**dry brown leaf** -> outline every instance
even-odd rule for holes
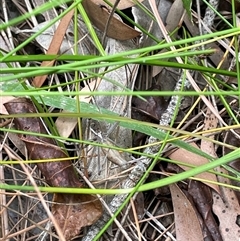
[[[60,23],[57,28],[56,32],[55,32],[48,50],[47,53],[48,54],[58,54],[60,48],[69,24],[73,15],[74,11],[74,9],[69,12],[61,19]],[[36,76],[32,82],[33,86],[37,87],[41,87],[47,77],[47,75],[42,75],[44,76]],[[56,60],[51,60],[53,61],[43,61],[41,65],[41,67],[47,66],[48,67],[52,67],[55,61]]]
[[[100,6],[96,4],[91,0],[83,0],[82,3],[85,10],[88,15],[88,16],[91,21],[96,27],[102,31],[106,30],[105,29],[106,24],[108,24],[110,12],[107,8]],[[141,33],[130,27],[121,21],[119,20],[114,16],[113,16],[110,21],[108,26],[107,35],[108,37],[119,40],[128,40],[140,36]]]
[[[240,133],[240,128],[236,128],[238,129],[234,129],[234,131],[227,131],[224,136],[224,141],[225,143],[234,147],[239,148],[240,146],[240,137],[239,139]],[[228,165],[237,171],[240,172],[240,157],[239,157],[228,163]],[[223,155],[226,155],[232,152],[232,149],[231,149],[227,147],[223,147]],[[234,185],[240,187],[240,181],[234,180],[231,181],[232,185]],[[235,193],[238,199],[238,200],[240,204],[240,192],[238,191],[235,192]]]
[[[49,162],[39,163],[37,165],[49,186],[60,187],[71,187],[78,188],[83,187],[83,183],[80,181],[72,163],[70,160],[62,161],[50,161],[53,159],[59,160],[68,156],[61,148],[57,146],[54,140],[50,138],[36,136],[24,133],[26,134],[19,134],[20,139],[25,143],[30,159],[35,160],[49,159]],[[63,232],[66,239],[69,240],[77,235],[84,226],[93,224],[94,222],[98,220],[102,213],[102,208],[101,203],[96,196],[84,194],[80,195],[72,194],[56,194],[54,200],[53,213]],[[26,132],[32,132],[44,134],[47,134],[47,130],[39,117],[15,117],[13,121],[18,130],[23,130]],[[17,98],[12,101],[4,104],[7,110],[10,114],[15,114],[36,113],[36,109],[31,101],[26,98]]]
[[[177,241],[203,241],[204,239],[202,234],[202,230],[199,222],[197,214],[191,203],[186,196],[176,184],[172,184],[171,186],[170,184],[170,190],[171,192],[174,211],[175,224],[176,228],[176,235]]]
[[[59,194],[55,194],[53,201],[55,202],[52,207],[52,212],[58,223],[61,228],[66,240],[70,240],[75,237],[80,233],[81,228],[87,226],[91,225],[97,221],[101,212],[102,214],[102,209],[99,205],[99,201],[96,196],[88,195],[73,195]]]
[[[178,149],[174,152],[169,155],[169,159],[170,158],[174,160],[177,160],[184,163],[193,165],[198,166],[204,165],[205,164],[209,162],[206,158],[203,157],[189,151],[179,148],[181,149]],[[215,175],[211,173],[205,172],[204,172],[195,176],[195,177],[211,181],[212,182],[217,182],[217,179]],[[201,181],[204,183],[219,193],[219,186],[215,184],[207,182]],[[189,170],[191,168],[184,166],[180,166],[185,170]],[[198,146],[194,143],[191,144],[191,145],[196,148],[198,148]]]
[[[240,224],[239,220],[240,214],[240,208],[237,196],[233,190],[229,188],[220,186],[220,195],[215,192],[213,194],[213,211],[218,218],[219,222],[220,222],[219,227],[222,237],[224,241],[236,240],[236,241],[240,240]],[[219,182],[227,184],[231,184],[229,180],[229,179],[219,176],[218,178]],[[216,171],[227,174],[227,172],[225,169],[218,167]]]
[[[122,0],[118,3],[117,8],[121,10],[124,9],[129,8],[135,5],[136,5],[136,1],[128,0]],[[92,3],[93,1],[96,5],[101,6],[101,5],[108,6],[103,0],[92,0]],[[113,5],[115,4],[116,0],[109,0],[109,2]],[[139,4],[140,3],[144,0],[138,0]]]
[[[213,192],[213,208],[212,206],[214,212],[217,216],[220,223],[219,228],[221,236],[224,241],[235,240],[240,237],[240,228],[236,223],[237,219],[240,214],[240,208],[237,197],[233,190],[229,188],[224,187],[220,186],[219,193]],[[207,110],[204,122],[204,130],[208,130],[216,128],[218,124],[218,120],[212,113],[208,108]],[[205,152],[214,157],[218,157],[217,156],[214,149],[214,145],[211,141],[201,140],[201,150]],[[219,176],[218,177],[218,181],[222,183],[231,184],[229,179]],[[217,171],[227,174],[226,170],[220,167],[216,167]],[[215,135],[208,137],[213,139]]]
[[[188,192],[191,196],[195,206],[199,214],[202,225],[201,225],[203,229],[203,235],[207,241],[206,237],[210,239],[221,241],[222,241],[221,235],[219,229],[217,222],[212,210],[212,203],[213,205],[212,196],[212,192],[211,188],[206,185],[205,184],[198,181],[192,180],[190,180],[188,188]]]
[[[236,128],[238,129],[234,129],[234,132],[230,131],[227,131],[225,135],[225,143],[234,147],[239,148],[240,146],[240,140],[238,136],[240,136],[240,128]],[[238,158],[228,163],[228,165],[232,167],[239,172],[240,172],[240,158]],[[224,155],[229,153],[233,151],[230,148],[224,147],[223,146],[223,151]]]

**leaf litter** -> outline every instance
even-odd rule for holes
[[[91,225],[93,223],[102,215],[102,207],[100,202],[97,197],[85,194],[81,195],[70,194],[63,194],[59,193],[54,195],[53,201],[52,212],[63,233],[66,240],[69,240],[76,236],[80,231],[82,227]],[[45,163],[38,163],[37,165],[45,179],[48,185],[55,187],[83,187],[83,183],[81,183],[78,177],[71,161],[50,161]],[[33,160],[56,159],[66,158],[67,156],[60,147],[57,147],[53,140],[49,138],[21,134],[20,138],[25,144],[29,154],[29,159]],[[41,119],[36,117],[28,118],[14,118],[14,124],[18,130],[25,130],[32,132],[43,134],[47,134]],[[26,98],[18,98],[11,102],[5,103],[6,108],[10,114],[18,114],[37,113],[37,112],[32,103]]]
[[[130,212],[129,219],[126,211],[132,208],[126,208],[122,214],[105,234],[109,240],[182,240],[236,240],[239,235],[239,193],[233,189],[219,185],[219,183],[238,186],[239,182],[230,180],[223,176],[208,172],[197,175],[194,179],[171,185],[162,189],[147,192],[135,201],[135,208],[137,215]],[[85,169],[89,179],[97,187],[119,187],[129,172],[129,165],[114,164],[115,158],[124,164],[133,160],[137,163],[140,156],[114,151],[111,147],[122,147],[126,149],[132,146],[142,150],[149,137],[131,131],[104,121],[94,121],[90,119],[81,119],[84,130],[83,139],[95,141],[100,136],[101,142],[108,145],[110,149],[88,147],[81,150],[75,143],[66,143],[66,148],[82,157],[83,161],[74,165],[71,161],[38,163],[38,170],[32,165],[27,165],[39,185],[45,182],[51,186],[67,186],[80,187],[84,185],[76,174],[75,168]],[[125,87],[134,90],[173,90],[181,74],[173,69],[156,66],[151,67],[147,66],[131,65],[110,70],[108,74],[102,74],[107,69],[97,69],[102,76],[96,79],[83,72],[80,77],[86,77],[81,86],[82,90],[123,91]],[[102,205],[97,196],[54,194],[53,198],[46,196],[46,202],[51,204],[51,211],[61,228],[67,241],[76,236],[76,240],[92,240],[90,231],[83,237],[78,237],[84,226],[93,225],[102,215]],[[83,5],[101,40],[107,25],[106,54],[112,54],[145,46],[156,45],[155,41],[142,33],[138,44],[132,39],[140,36],[140,31],[125,24],[116,14],[110,20],[111,6],[102,1],[83,1]],[[122,116],[127,116],[142,121],[158,123],[170,102],[169,98],[151,96],[127,98],[123,96],[101,96],[99,97],[86,97],[85,101],[115,112]],[[185,27],[191,36],[197,36],[203,34],[197,22],[205,24],[208,8],[203,2],[167,1],[156,1],[158,10],[167,30],[171,32],[178,29],[171,38],[182,38],[181,26]],[[225,113],[221,100],[215,99],[205,103],[192,97],[184,98],[185,104],[181,106],[175,124],[190,132],[202,130],[207,131],[216,128],[224,121],[228,124],[230,117]],[[66,152],[50,139],[28,135],[20,135],[20,139],[12,133],[5,144],[3,157],[7,160],[7,155],[20,155],[19,159],[49,159],[67,157]],[[47,233],[53,238],[58,236],[46,225],[36,231],[31,227],[29,232],[24,225],[25,202],[32,200],[30,196],[21,200],[16,195],[11,199],[8,195],[8,203],[1,198],[1,205],[8,207],[8,212],[2,211],[2,237],[14,237],[20,240],[34,240],[35,235]],[[163,162],[156,165],[146,182],[160,179],[189,169],[186,165],[200,166],[210,161],[188,151],[167,146],[163,155],[173,161],[178,160],[182,165],[175,165]],[[62,42],[70,45],[63,50],[56,43],[65,32],[73,33],[72,23],[59,31],[52,28],[52,35],[44,33],[39,36],[48,42],[43,48],[40,37],[23,49],[22,53],[36,53],[36,46],[41,53],[63,54],[75,45],[69,35],[65,35]],[[196,140],[189,138],[185,140],[215,158],[230,153],[230,149],[210,141],[215,139],[233,147],[239,147],[238,130],[227,132],[225,137],[214,134],[207,135],[208,139]],[[161,41],[164,37],[158,23],[139,5],[134,5],[135,1],[121,0],[119,9],[131,7],[134,15],[134,20]],[[230,54],[226,57],[226,45],[215,42],[204,47],[217,50],[212,54],[191,60],[198,62],[207,61],[215,67],[220,66],[224,69],[234,68],[234,62]],[[40,118],[14,118],[15,128],[48,134]],[[83,22],[79,20],[80,28],[79,37],[83,40],[78,42],[82,55],[94,54],[97,50]],[[60,134],[65,137],[76,136],[78,118],[71,119],[59,117],[56,121]],[[24,183],[25,175],[20,166],[7,165],[1,170],[2,180],[14,179],[20,184]],[[19,105],[32,113],[36,111],[29,99],[24,98],[16,99],[10,102],[1,96],[1,104],[5,103],[9,113],[18,113],[15,105]],[[73,75],[60,75],[44,76],[40,82],[35,79],[32,84],[39,87],[60,83],[65,79],[69,82],[73,81]],[[11,29],[18,44],[31,35],[21,24]],[[58,14],[56,9],[43,12],[42,20],[32,17],[37,32],[38,25],[52,19]],[[195,72],[198,89],[205,89],[207,77]],[[225,10],[231,12],[231,1],[221,1],[214,6],[220,11]],[[215,31],[220,30],[221,19],[214,16],[209,28]],[[18,16],[22,9],[12,4],[7,10],[9,15]],[[39,223],[48,217],[41,210],[41,205],[35,205],[35,213],[39,212]],[[239,160],[235,160],[228,165],[239,173]],[[152,1],[141,1],[150,13],[153,9]],[[23,231],[18,235],[11,220],[18,220],[16,227]],[[227,79],[217,76],[220,88],[224,88],[222,84]],[[212,111],[213,105],[217,106],[222,119]],[[41,5],[45,2],[34,0],[31,4],[35,7]],[[214,170],[221,173],[229,174],[224,167]],[[108,206],[114,197],[103,197]],[[37,221],[33,214],[29,226]],[[8,114],[1,105],[1,114]],[[1,18],[6,20],[6,16],[1,11]],[[70,83],[67,90],[75,88]],[[187,5],[187,15],[183,7]],[[43,67],[50,64],[42,62]],[[12,144],[16,147],[10,152]],[[108,181],[98,183],[99,179]],[[32,26],[26,23],[30,31]],[[237,12],[239,6],[236,0]],[[1,43],[6,41],[1,37]],[[41,67],[35,61],[34,65]],[[196,108],[190,109],[196,103]],[[19,203],[20,209],[15,208]],[[54,64],[61,64],[56,60]],[[113,5],[116,1],[110,1]],[[215,1],[209,1],[212,5]],[[197,13],[199,6],[201,11]],[[51,46],[55,48],[53,52]]]

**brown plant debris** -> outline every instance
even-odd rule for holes
[[[102,213],[102,207],[100,202],[96,196],[83,194],[78,195],[72,194],[54,194],[54,201],[55,203],[52,207],[52,212],[63,232],[67,241],[78,235],[82,227],[91,225],[98,220]],[[83,187],[83,183],[79,179],[71,161],[58,161],[54,162],[50,161],[49,162],[39,163],[37,165],[45,178],[47,183],[51,186],[58,187],[74,187],[78,188]],[[56,145],[55,141],[51,138],[42,137],[28,134],[19,134],[19,136],[26,145],[30,159],[40,160],[45,159],[55,159],[66,158],[67,154]],[[14,123],[17,129],[27,132],[32,132],[44,134],[48,134],[41,119],[37,117],[14,117]],[[31,101],[26,98],[18,98],[4,104],[7,110],[10,114],[14,114],[37,113],[36,109]]]

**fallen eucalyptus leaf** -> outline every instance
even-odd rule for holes
[[[34,160],[49,159],[49,162],[39,163],[37,165],[49,185],[57,187],[74,187],[79,188],[83,186],[83,184],[79,179],[71,161],[50,161],[53,159],[67,158],[66,154],[62,149],[56,145],[55,141],[51,138],[41,137],[25,134],[19,134],[20,138],[25,144],[29,154],[29,158]],[[100,202],[96,196],[84,194],[85,195],[63,194],[54,194],[53,216],[55,216],[56,220],[60,226],[66,239],[69,240],[78,235],[82,227],[90,225],[97,221],[102,214],[102,207]],[[34,132],[42,134],[48,134],[40,118],[36,117],[14,117],[14,123],[17,129],[27,132]],[[26,98],[18,98],[16,99],[4,104],[8,112],[11,114],[36,113],[36,109],[30,100]]]
[[[85,10],[88,15],[89,19],[90,19],[94,26],[96,26],[99,30],[104,31],[105,29],[106,24],[109,24],[108,26],[107,35],[108,37],[119,40],[128,40],[140,36],[141,33],[130,27],[118,19],[114,16],[111,18],[109,23],[108,23],[110,14],[110,12],[108,8],[102,7],[102,5],[95,4],[92,0],[83,0],[82,3]]]
[[[208,159],[195,153],[189,151],[181,148],[179,148],[168,156],[170,159],[177,160],[183,163],[192,164],[190,165],[200,166],[205,164],[209,162]],[[219,186],[215,184],[217,181],[216,175],[213,174],[208,172],[204,172],[197,175],[196,176],[197,178],[201,178],[203,183],[204,183],[219,193]],[[183,168],[184,170],[188,170],[191,168],[182,165],[181,168]],[[198,148],[198,146],[194,143],[190,144],[190,145],[196,148]],[[204,180],[207,180],[212,182],[204,182]]]
[[[201,228],[197,215],[196,211],[191,203],[186,196],[182,191],[176,184],[172,184],[171,186],[170,184],[170,189],[173,202],[174,213],[176,229],[176,237],[178,241],[200,241],[204,240],[203,237]]]
[[[212,210],[212,203],[213,205],[212,194],[211,189],[206,185],[205,184],[198,181],[192,180],[190,180],[188,190],[189,193],[192,197],[195,205],[198,211],[201,215],[203,223],[204,223],[207,230],[205,237],[208,235],[209,241],[211,237],[214,240],[222,240],[220,232]]]
[[[213,210],[219,221],[219,227],[222,237],[223,241],[236,240],[240,240],[240,227],[239,222],[240,212],[240,208],[238,198],[235,193],[231,188],[227,187],[220,186],[220,193],[213,192],[213,207],[212,205]],[[221,183],[232,185],[229,179],[222,176],[218,176],[218,181]],[[223,168],[217,166],[217,171],[222,173],[227,175],[227,171]]]

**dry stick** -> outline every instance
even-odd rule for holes
[[[131,209],[131,205],[128,205],[128,206],[124,212],[124,213],[121,218],[121,225],[125,225],[124,224],[126,221],[127,217],[129,217],[129,213]],[[115,236],[113,240],[111,241],[118,241],[119,239],[119,235],[121,231],[121,230],[118,229],[115,234]],[[135,200],[138,194],[136,193],[133,197],[134,201]]]
[[[8,37],[8,41],[6,41],[6,44],[9,45],[10,45],[10,46],[9,50],[14,49],[14,46],[12,33],[9,27],[6,30]],[[6,24],[9,20],[7,11],[7,7],[6,0],[3,0],[2,3],[2,9],[4,17],[5,22]],[[2,33],[4,32],[2,31],[1,31]]]
[[[210,29],[213,24],[214,20],[214,19],[216,15],[215,11],[214,11],[209,7],[207,7],[205,15],[203,19],[202,24],[204,28],[203,29],[203,34],[210,32]],[[209,3],[214,9],[217,9],[219,4],[219,0],[210,0]],[[230,167],[226,165],[223,165],[223,167],[231,173],[233,173],[238,176],[235,171]],[[239,137],[239,134],[237,133],[232,129],[229,130],[235,135]],[[232,52],[228,50],[230,49],[228,48],[226,48],[227,50],[223,57],[224,58],[228,52]],[[229,43],[228,47],[232,46],[233,40],[234,42],[234,37],[230,43]],[[211,96],[213,102],[216,102],[214,96]],[[221,61],[217,67],[218,69],[220,65],[221,67]],[[233,56],[235,57],[235,53]],[[219,114],[221,114],[220,111]],[[223,46],[225,47],[224,44]],[[235,59],[237,58],[232,58]],[[225,108],[222,110],[223,111]],[[211,88],[210,89],[211,91]],[[216,108],[217,110],[217,107]]]
[[[45,210],[49,217],[49,218],[52,222],[53,223],[57,233],[60,241],[64,241],[66,240],[61,229],[60,228],[57,222],[49,208],[46,203],[43,197],[41,192],[38,187],[35,181],[30,173],[26,167],[25,164],[20,162],[20,164],[22,168],[28,177],[30,181],[35,189],[38,196]]]
[[[116,0],[113,6],[110,14],[106,24],[105,27],[102,39],[102,44],[104,45],[105,40],[107,35],[108,28],[110,24],[110,22],[118,5],[120,1],[121,0]]]
[[[9,234],[8,215],[7,207],[6,194],[4,189],[0,191],[0,205],[1,207],[0,211],[2,231],[2,236],[6,236]],[[5,182],[4,169],[3,165],[0,165],[0,183],[4,183]],[[6,134],[0,146],[0,159],[3,160],[2,153],[3,146],[6,141],[8,134]],[[6,237],[6,241],[8,241],[11,239],[7,238]],[[11,122],[13,120],[6,120]]]
[[[213,8],[207,7],[203,20],[199,19],[199,24],[203,25],[203,28],[201,34],[206,34],[211,32],[210,28],[213,25],[216,14],[214,10],[211,8],[217,9],[219,4],[219,0],[209,0],[209,3],[212,7]],[[230,43],[226,44],[224,41],[220,40],[218,42],[228,51],[223,55],[226,56],[227,52],[230,52],[233,56],[234,58],[232,59],[236,59],[235,53],[231,48],[234,38]],[[227,170],[234,173],[230,168],[225,165],[224,165]],[[230,130],[233,134],[239,136],[234,130]],[[214,103],[216,102],[214,96],[211,96],[212,99]],[[225,125],[223,126],[228,126],[223,123],[221,123]],[[222,64],[220,63],[218,67],[217,68]],[[212,90],[211,87],[210,90]],[[217,107],[214,108],[217,109]],[[214,111],[213,114],[215,114]],[[217,115],[216,117],[218,117]],[[215,105],[216,107],[216,104]]]
[[[36,228],[36,224],[34,224],[24,229],[22,229],[18,231],[14,232],[16,233],[10,234],[9,233],[8,238],[12,240],[18,235],[25,233],[33,229],[34,228]],[[48,219],[44,219],[46,220],[39,221],[38,224],[38,225],[42,225],[46,223],[47,221],[48,223]],[[4,241],[9,241],[6,239],[4,239]],[[1,241],[3,241],[2,238]]]
[[[168,230],[167,232],[168,229],[164,227],[165,226],[161,224],[158,219],[155,219],[157,218],[153,216],[150,212],[146,210],[146,212],[145,210],[147,216],[150,217],[153,222],[159,227],[166,232],[167,236],[171,238],[172,241],[177,241],[172,234],[172,232],[171,234]]]
[[[136,227],[138,235],[138,240],[141,241],[142,241],[140,227],[138,220],[138,218],[136,208],[132,197],[130,200],[130,202],[132,207],[132,211],[134,216],[135,224],[136,222]]]
[[[52,222],[53,223],[57,233],[60,241],[66,241],[66,240],[63,235],[62,231],[59,226],[57,222],[46,203],[39,188],[36,183],[34,179],[29,171],[26,167],[24,163],[23,164],[21,160],[19,160],[20,162],[20,164],[23,170],[26,174],[28,178],[28,179],[32,184],[35,189],[38,196],[49,218]],[[14,156],[12,156],[13,158],[11,159],[18,159]],[[9,153],[10,155],[10,152]]]
[[[1,215],[1,222],[2,236],[7,236],[8,232],[9,234],[8,218],[8,214],[6,206],[6,193],[4,189],[3,189],[1,190],[0,191],[0,204],[1,208],[0,210],[2,214]],[[4,177],[4,169],[3,165],[0,165],[0,183],[4,183],[5,178]],[[0,156],[1,160],[3,160],[2,156],[2,152],[0,152]],[[6,239],[6,241],[9,241],[9,239]]]

